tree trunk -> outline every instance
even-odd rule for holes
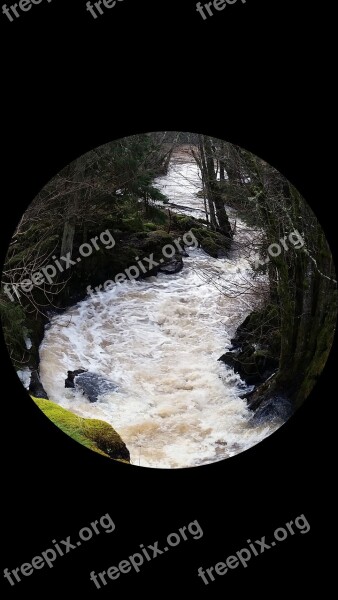
[[[68,253],[71,258],[73,250],[73,244],[75,232],[75,222],[66,221],[64,225],[60,256],[65,257]]]
[[[214,160],[212,150],[210,137],[206,136],[203,136],[203,143],[205,158],[207,181],[206,187],[214,204],[219,227],[220,231],[227,237],[231,239],[232,237],[232,231],[229,219],[224,206],[224,202],[219,188],[214,167]]]
[[[203,187],[204,197],[207,197],[209,209],[210,217],[210,221],[212,229],[217,230],[217,225],[215,209],[212,194],[208,182],[208,172],[207,167],[204,147],[203,142],[203,136],[199,135],[199,147],[201,163],[201,170]]]
[[[219,163],[220,167],[220,180],[223,181],[225,180],[225,163],[223,159],[220,159]]]
[[[75,161],[74,170],[72,178],[73,180],[71,185],[72,197],[66,208],[66,219],[64,224],[60,255],[65,257],[68,253],[71,259],[73,250],[73,245],[76,227],[76,223],[78,216],[81,212],[82,184],[84,178],[85,164],[85,157],[80,157]]]

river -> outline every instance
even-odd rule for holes
[[[244,224],[237,219],[234,249],[228,259],[214,259],[200,249],[190,250],[182,271],[174,275],[160,274],[147,280],[128,282],[105,292],[97,293],[72,307],[61,315],[52,316],[40,348],[40,371],[42,383],[50,399],[81,416],[102,419],[110,423],[119,433],[129,448],[132,464],[148,467],[169,468],[192,467],[228,458],[258,443],[275,430],[277,424],[252,426],[249,421],[251,414],[240,395],[248,389],[233,371],[217,360],[230,345],[230,340],[238,326],[254,305],[254,299],[247,294],[241,296],[237,293],[253,277],[250,265],[241,250],[249,233]],[[181,213],[203,217],[203,199],[196,195],[201,187],[197,165],[188,157],[174,156],[167,175],[156,180],[157,187],[167,195],[171,202],[187,208],[177,209]],[[100,397],[97,403],[90,403],[81,393],[64,387],[66,372],[80,367],[108,377],[118,385],[118,390]]]

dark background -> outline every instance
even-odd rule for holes
[[[49,6],[45,0],[11,24],[1,13],[2,49],[2,237],[4,253],[20,215],[43,185],[65,165],[83,153],[109,140],[142,131],[162,130],[195,131],[226,138],[261,156],[287,176],[313,207],[337,257],[336,222],[331,209],[335,192],[333,167],[329,165],[332,126],[329,102],[332,90],[328,59],[331,51],[328,7],[322,3],[252,0],[232,6],[204,21],[196,12],[194,2],[178,0],[152,3],[147,0],[126,0],[95,21],[85,10],[85,0],[54,0]],[[103,533],[56,562],[54,568],[37,571],[12,588],[4,578],[6,598],[60,593],[115,596],[131,592],[152,596],[185,592],[194,595],[258,594],[265,598],[274,593],[309,592],[319,583],[324,593],[330,571],[327,565],[332,523],[333,450],[336,352],[332,354],[318,386],[298,413],[275,434],[257,446],[228,461],[194,469],[170,470],[146,469],[115,463],[86,450],[54,427],[25,395],[4,349],[1,361],[2,403],[2,478],[3,484],[1,530],[5,553],[4,568],[14,569],[49,547],[51,540],[76,536],[79,529],[108,512],[117,526],[110,536]],[[141,573],[124,575],[97,591],[89,580],[89,571],[103,571],[137,551],[139,543],[151,544],[197,518],[205,533],[201,540],[186,542],[141,568]],[[251,561],[247,569],[238,568],[206,587],[197,576],[197,567],[210,567],[246,545],[246,539],[260,539],[304,512],[312,528],[307,535],[298,534]]]

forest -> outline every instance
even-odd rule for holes
[[[134,289],[138,294],[136,308],[143,302],[149,336],[161,333],[168,336],[160,342],[164,348],[174,334],[179,339],[178,327],[188,335],[182,339],[187,353],[194,330],[194,314],[206,316],[192,296],[189,313],[189,276],[194,277],[193,295],[206,289],[218,312],[209,335],[218,340],[209,353],[219,377],[233,373],[237,396],[245,404],[251,427],[271,422],[281,424],[303,403],[318,379],[325,365],[333,340],[337,315],[337,288],[335,268],[325,235],[313,211],[295,187],[276,169],[248,151],[223,140],[201,134],[174,132],[156,132],[137,135],[114,141],[93,150],[75,160],[56,175],[31,203],[19,222],[11,240],[2,273],[0,308],[3,333],[12,363],[29,392],[44,409],[49,400],[60,403],[47,376],[41,377],[42,351],[56,322],[66,328],[66,318],[77,319],[76,307],[106,310],[108,299],[117,294],[132,306]],[[88,288],[92,289],[150,256],[157,262],[155,267],[114,290],[97,292],[88,298]],[[81,374],[74,371],[92,372],[95,365],[95,382],[109,379],[111,373],[86,359],[88,349],[69,360],[70,388]],[[211,457],[210,447],[201,460],[207,462],[236,454],[239,445],[226,438],[227,424],[225,420],[221,438],[218,431],[212,441],[217,451]],[[120,432],[129,449],[138,443],[140,447],[151,430],[138,422],[138,433],[127,430],[123,420],[118,428],[113,417],[111,423]],[[166,307],[178,314],[179,302],[185,307],[183,313],[164,330],[165,315],[158,319],[158,312],[168,299],[162,295],[163,284],[175,304]],[[198,243],[197,250],[176,248],[174,255],[163,258],[163,248],[189,232]],[[129,460],[129,451],[110,452],[106,442],[96,441],[98,452],[120,460]],[[108,344],[111,361],[126,369],[118,347]],[[95,416],[106,422],[106,412],[90,415],[80,402],[74,412],[84,417]],[[187,371],[178,375],[185,377],[184,398],[193,377],[187,363]],[[179,174],[174,195],[168,191],[176,170]],[[150,290],[157,294],[153,308],[146,304]],[[54,421],[70,435],[77,438],[69,424],[61,426],[56,416]],[[191,362],[205,351],[191,347]],[[114,389],[129,389],[123,375]],[[187,286],[185,299],[178,295],[175,286]],[[153,366],[159,365],[162,379],[162,354],[157,353]],[[161,392],[155,385],[152,406]],[[219,337],[225,341],[216,358]],[[116,318],[113,305],[106,319]],[[58,374],[62,387],[67,372]],[[232,276],[235,260],[239,260],[236,275]],[[137,325],[124,322],[125,331]],[[145,384],[139,400],[148,395]],[[197,454],[188,465],[199,464]],[[85,253],[94,238],[97,245]],[[224,325],[231,312],[231,316],[228,329]],[[71,401],[67,401],[62,410],[69,409]],[[100,337],[101,351],[107,346]],[[42,371],[48,372],[45,361]],[[114,382],[120,371],[116,368]]]

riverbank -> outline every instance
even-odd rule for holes
[[[100,154],[100,170],[93,169],[97,156],[79,158],[69,172],[51,181],[21,223],[7,261],[8,289],[13,290],[18,273],[27,274],[27,262],[38,247],[42,262],[46,256],[54,261],[49,273],[64,260],[67,265],[48,286],[36,284],[31,295],[22,297],[27,281],[20,279],[20,303],[1,306],[9,350],[20,377],[33,396],[51,400],[82,418],[99,419],[117,430],[127,445],[133,464],[151,467],[176,468],[206,464],[232,456],[260,442],[288,419],[312,388],[329,352],[335,311],[332,277],[321,275],[329,256],[322,233],[317,230],[322,252],[318,254],[301,233],[302,244],[288,246],[280,232],[281,223],[289,241],[304,217],[313,218],[297,193],[268,166],[240,150],[205,136],[194,137],[198,142],[187,159],[187,146],[174,155],[170,146],[156,146],[163,137],[152,134],[112,144]],[[66,218],[45,207],[56,192],[65,200]],[[293,200],[293,231],[285,221],[285,210]],[[274,193],[277,189],[284,207],[280,214]],[[305,275],[310,274],[312,284],[302,287]],[[32,260],[33,273],[40,269],[37,259]],[[259,258],[277,246],[266,261]],[[55,254],[55,244],[60,245],[60,261]],[[195,243],[181,244],[187,237]],[[135,156],[140,169],[135,171]],[[323,301],[324,287],[329,292]]]
[[[167,205],[161,208],[167,219],[164,229],[172,236],[181,236],[188,231],[193,232],[199,247],[192,250],[186,247],[181,271],[169,275],[161,272],[95,295],[75,305],[64,314],[53,318],[40,349],[43,382],[58,403],[84,417],[99,418],[114,426],[127,444],[133,464],[152,467],[175,468],[205,464],[234,455],[262,440],[278,426],[281,422],[250,424],[251,413],[242,395],[250,389],[231,368],[225,367],[218,360],[224,346],[229,345],[238,325],[250,310],[249,295],[245,294],[243,301],[237,296],[243,281],[250,278],[251,268],[246,258],[241,257],[241,244],[231,250],[228,240],[221,234],[206,228],[205,220],[192,217],[189,210],[191,204],[202,203],[196,194],[198,184],[196,165],[182,161],[172,166],[175,170],[175,193],[170,185],[171,169],[161,192],[168,193],[170,203],[179,189],[186,214],[171,211],[169,216]],[[98,373],[116,384],[117,390],[101,397],[99,402],[89,403],[79,390],[65,390],[60,373],[85,367],[89,373]],[[236,236],[245,243],[247,231],[238,221]],[[190,180],[187,186],[187,167]],[[126,240],[135,235],[129,232]],[[149,232],[143,239],[149,240]]]

